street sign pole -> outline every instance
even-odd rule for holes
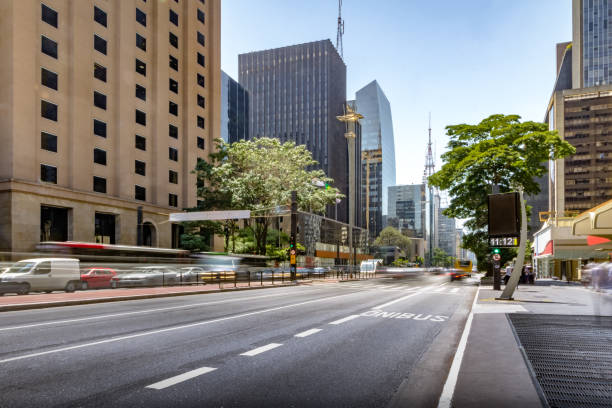
[[[494,285],[493,289],[496,290],[501,290],[500,262],[500,258],[498,254],[493,255],[493,271]]]
[[[290,277],[291,281],[296,281],[297,264],[296,260],[297,248],[297,241],[296,237],[297,233],[297,212],[298,208],[297,203],[297,192],[292,190],[291,195],[291,216],[290,239]]]

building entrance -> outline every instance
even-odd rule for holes
[[[66,208],[46,206],[41,206],[40,227],[40,241],[68,241],[68,209]]]

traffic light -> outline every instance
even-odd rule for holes
[[[495,254],[500,254],[500,249],[498,248],[493,248],[492,253]]]
[[[326,190],[331,188],[331,185],[327,182],[325,182],[325,188]]]

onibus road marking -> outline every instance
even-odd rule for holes
[[[265,352],[276,348],[282,346],[282,344],[276,343],[271,343],[269,344],[249,351],[244,353],[239,354],[241,355],[246,356],[254,356]]]
[[[295,335],[294,337],[298,337],[301,338],[306,337],[319,332],[323,330],[314,328],[300,333]]]
[[[444,322],[449,318],[449,316],[441,315],[407,313],[403,312],[388,312],[377,309],[362,313],[360,316],[367,317],[373,317],[389,319],[408,319],[420,321]]]
[[[216,370],[216,368],[207,367],[203,367],[167,379],[150,385],[145,388],[160,390],[199,376]]]

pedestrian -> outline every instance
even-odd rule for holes
[[[509,263],[505,269],[504,281],[504,285],[507,285],[509,280],[512,273],[512,267]]]
[[[523,266],[521,270],[520,284],[521,283],[526,284],[528,283],[527,279],[526,266]]]
[[[534,285],[535,283],[535,271],[534,271],[532,266],[530,264],[527,268],[528,279],[529,283],[530,284]]]

